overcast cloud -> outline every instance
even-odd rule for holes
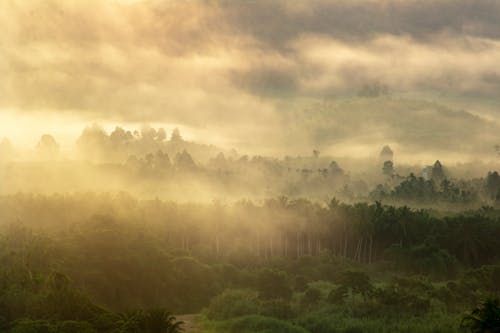
[[[500,90],[500,2],[491,0],[415,1],[408,0],[378,1],[132,1],[3,0],[0,4],[0,111],[35,117],[45,114],[69,116],[84,123],[100,120],[124,123],[176,123],[224,138],[231,144],[254,152],[265,144],[264,152],[303,152],[314,146],[332,152],[344,144],[343,152],[349,145],[370,147],[389,142],[412,154],[430,151],[468,155],[487,154],[495,143],[499,128],[494,116],[486,119],[473,108],[443,107],[437,104],[399,100],[406,94],[423,94],[440,103],[439,96],[470,98],[496,105]],[[343,102],[346,96],[354,96],[364,87],[375,84],[387,87],[396,101],[391,104],[384,100],[356,101],[353,106]],[[359,133],[361,120],[369,130]],[[411,121],[398,121],[402,115]]]

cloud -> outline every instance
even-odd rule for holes
[[[469,122],[471,114],[454,111],[438,111],[427,114],[410,106],[404,115],[410,119],[422,119],[417,130],[408,122],[398,124],[390,112],[380,112],[371,125],[372,135],[360,134],[355,130],[367,112],[359,109],[343,114],[328,113],[331,118],[321,121],[334,127],[335,139],[321,133],[328,132],[321,123],[313,125],[305,112],[291,136],[289,128],[290,114],[297,110],[310,110],[315,101],[354,95],[366,85],[377,83],[387,86],[395,94],[426,92],[498,100],[500,70],[497,65],[500,54],[500,3],[487,0],[446,0],[437,2],[409,0],[293,1],[170,1],[166,0],[122,1],[5,0],[0,3],[0,27],[4,33],[0,37],[0,110],[13,110],[20,115],[39,116],[40,111],[79,118],[83,123],[99,119],[124,123],[168,122],[212,132],[243,148],[256,149],[261,146],[271,149],[316,145],[327,146],[332,144],[331,139],[345,143],[392,140],[408,147],[424,150],[430,146],[451,149],[448,139],[467,133],[472,141],[478,138],[477,129],[486,126],[496,126],[494,121],[478,118]],[[437,117],[440,129],[430,126],[432,117]],[[334,124],[339,114],[344,120],[340,126]],[[488,135],[488,143],[495,140]]]

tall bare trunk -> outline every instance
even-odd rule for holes
[[[373,242],[373,235],[370,235],[370,239],[369,252],[369,262],[371,265],[372,260],[372,256]]]
[[[297,254],[297,258],[301,257],[300,256],[300,245],[299,232],[296,233],[296,238]]]
[[[344,219],[344,257],[347,257],[347,250],[348,246],[347,233],[346,221]]]
[[[261,253],[260,246],[261,248],[260,243],[260,232],[258,232],[257,235],[257,256],[260,257]]]
[[[288,247],[288,240],[287,235],[285,232],[284,239],[284,256],[287,257],[288,255],[288,250],[287,245]]]

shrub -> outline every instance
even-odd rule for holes
[[[500,303],[499,299],[486,299],[480,306],[473,309],[471,313],[463,318],[461,325],[462,327],[470,329],[473,332],[490,332],[495,333],[500,331]]]
[[[234,320],[230,326],[230,333],[241,333],[245,332],[252,333],[262,333],[266,332],[279,333],[308,333],[305,329],[301,327],[288,322],[273,318],[255,315],[250,315],[252,316],[247,316]]]
[[[259,303],[257,293],[249,290],[236,290],[228,289],[212,299],[207,309],[206,314],[209,319],[223,320],[245,315],[258,314],[260,310],[259,307]]]
[[[417,316],[422,315],[428,312],[430,308],[430,303],[429,299],[414,295],[403,289],[398,289],[391,286],[384,289],[379,289],[375,292],[375,296],[378,306],[377,308],[379,312],[382,311],[388,314],[403,314]]]
[[[295,314],[289,302],[284,300],[278,299],[280,300],[273,300],[267,301],[262,303],[262,309],[261,314],[265,316],[274,317],[280,319],[287,319],[294,318]]]
[[[302,305],[307,306],[311,306],[317,304],[321,299],[321,291],[315,288],[308,288],[305,293],[301,301]]]
[[[24,319],[16,321],[14,325],[10,331],[10,333],[54,333],[56,332],[55,328],[49,322],[42,320],[37,320]]]
[[[93,328],[88,322],[76,321],[65,321],[58,325],[57,333],[94,333],[96,332]]]
[[[343,286],[339,286],[339,287],[333,289],[329,294],[327,298],[327,301],[332,304],[343,304],[348,295],[348,290],[347,288]]]
[[[286,299],[286,300],[290,299],[292,295],[292,291],[288,284],[287,277],[286,273],[281,271],[273,270],[269,269],[265,269],[260,272],[258,279],[258,285],[259,297],[263,299]]]
[[[304,276],[300,275],[298,276],[296,276],[294,283],[294,290],[300,292],[304,292],[307,288],[307,280]]]

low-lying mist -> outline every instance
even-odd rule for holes
[[[387,145],[379,146],[363,154],[355,153],[358,157],[321,151],[313,147],[307,155],[246,155],[234,149],[228,149],[184,139],[182,134],[177,128],[168,133],[164,129],[145,126],[137,130],[117,126],[109,133],[98,124],[85,127],[71,149],[62,150],[59,142],[50,134],[43,134],[33,150],[18,150],[13,143],[5,139],[0,145],[1,155],[0,172],[1,182],[0,193],[5,195],[19,192],[45,194],[62,193],[109,192],[126,192],[143,199],[152,199],[156,198],[181,202],[209,202],[217,200],[229,203],[244,199],[261,201],[281,196],[292,198],[304,197],[320,202],[325,202],[335,197],[345,202],[376,201],[427,206],[444,205],[471,207],[494,203],[498,184],[495,161],[489,162],[467,161],[459,162],[444,158],[440,160],[438,152],[430,153],[428,158],[437,157],[421,163],[405,158],[405,153]],[[333,135],[326,132],[316,131],[319,141],[326,140]],[[320,117],[314,126],[336,127]],[[313,117],[310,124],[316,122]]]

